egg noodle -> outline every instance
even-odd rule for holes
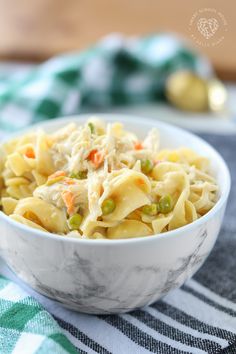
[[[209,163],[208,159],[185,147],[172,150],[161,150],[159,146],[159,132],[153,128],[142,142],[132,132],[126,131],[121,123],[112,123],[106,124],[98,118],[91,118],[83,125],[70,124],[51,134],[47,134],[41,129],[14,139],[4,144],[1,148],[0,156],[1,208],[11,218],[23,224],[37,229],[71,237],[91,239],[117,239],[148,236],[172,230],[195,221],[209,211],[216,204],[218,187],[215,180],[209,173]]]

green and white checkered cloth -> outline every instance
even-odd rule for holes
[[[36,122],[46,119],[74,114],[83,111],[101,109],[113,105],[139,103],[163,99],[165,81],[169,74],[180,69],[190,69],[204,76],[211,74],[211,67],[208,61],[181,39],[173,35],[163,33],[158,35],[151,35],[141,38],[126,38],[120,35],[111,35],[105,38],[87,50],[63,55],[53,58],[31,70],[28,74],[19,76],[13,75],[9,77],[0,72],[0,129],[15,130]]]
[[[0,277],[0,354],[8,354],[12,353],[17,354],[51,354],[66,354],[70,353],[74,354],[78,354],[79,352],[71,343],[67,338],[57,323],[49,313],[45,311],[39,303],[30,296],[29,296],[14,283],[1,276]]]

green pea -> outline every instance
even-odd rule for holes
[[[154,216],[156,215],[158,210],[157,209],[157,204],[153,203],[149,205],[144,205],[142,208],[142,212],[147,215]]]
[[[94,125],[90,122],[89,121],[88,125],[90,129],[92,135],[93,134],[95,133],[95,129]]]
[[[83,218],[82,217],[80,214],[77,213],[75,214],[69,218],[68,223],[71,230],[78,230],[81,224]]]
[[[105,199],[102,204],[102,211],[103,215],[107,215],[111,213],[115,210],[116,206],[116,205],[113,199]]]
[[[87,172],[85,171],[80,171],[77,173],[72,173],[70,174],[70,178],[81,179],[79,180],[83,179],[86,179],[87,177]]]
[[[161,197],[157,205],[158,211],[163,214],[166,214],[170,212],[173,208],[173,201],[170,195],[166,195],[166,196]]]
[[[141,169],[143,173],[147,174],[151,172],[153,168],[153,166],[152,162],[148,159],[142,159],[141,162]]]

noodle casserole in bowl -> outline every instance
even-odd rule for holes
[[[230,188],[230,178],[228,169],[223,159],[211,146],[196,136],[176,127],[150,119],[103,114],[94,116],[84,115],[57,119],[42,123],[5,141],[1,147],[1,235],[0,250],[2,256],[12,270],[25,282],[40,293],[60,302],[65,306],[82,312],[102,314],[126,312],[151,303],[157,300],[192,276],[203,263],[213,247],[221,226]]]

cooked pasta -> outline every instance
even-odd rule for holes
[[[209,161],[192,150],[184,147],[173,150],[161,150],[159,144],[159,132],[153,128],[142,142],[132,132],[126,131],[121,123],[112,123],[106,124],[98,118],[91,118],[83,125],[78,126],[72,123],[53,133],[49,134],[39,130],[10,141],[1,147],[0,174],[1,208],[12,219],[30,227],[68,237],[91,239],[121,239],[137,237],[145,237],[175,229],[190,223],[201,217],[213,207],[217,200],[218,185],[209,172]]]

